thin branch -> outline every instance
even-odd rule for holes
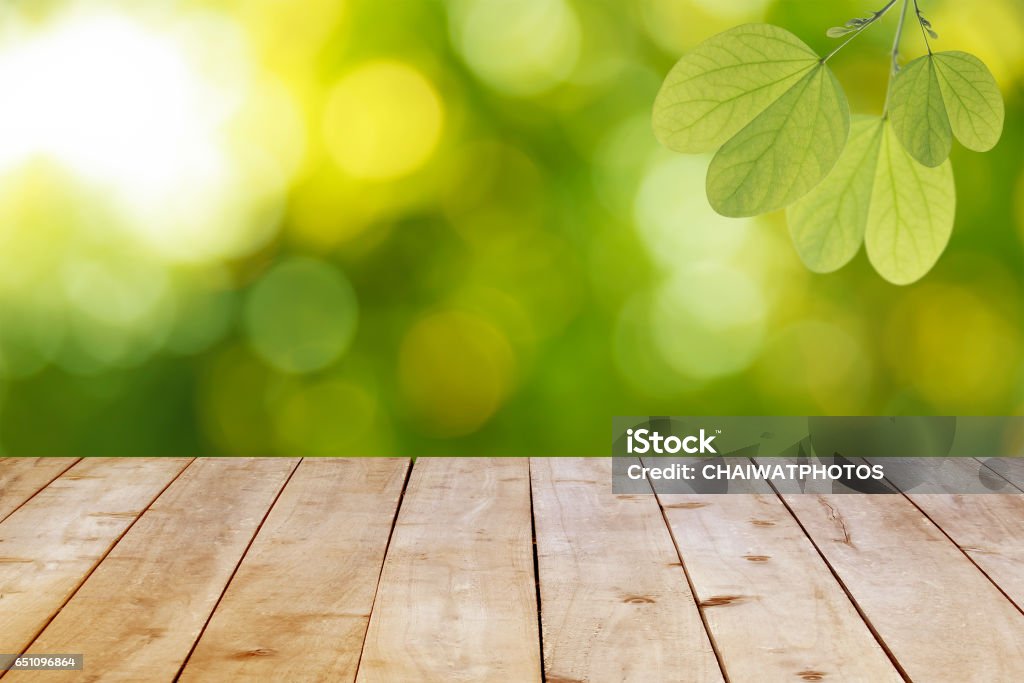
[[[856,30],[845,40],[824,58],[820,61],[823,63],[827,62],[847,45],[860,35],[860,34],[887,14],[892,7],[899,1],[897,0],[890,0],[883,8],[873,13],[873,16]]]
[[[928,31],[925,25],[925,21],[917,0],[914,0],[914,6],[918,21],[929,55],[933,54],[930,42]]]
[[[895,80],[900,70],[899,58],[900,56],[900,46],[905,24],[909,4],[909,0],[904,0],[899,23],[896,33],[892,50],[892,65],[887,93],[883,118],[888,117],[889,105]]]

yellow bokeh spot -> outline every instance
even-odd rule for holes
[[[420,72],[403,63],[395,61],[376,61],[361,65],[338,81],[329,94],[323,121],[324,138],[331,156],[340,168],[354,177],[371,180],[388,180],[404,176],[420,168],[432,155],[439,141],[443,127],[444,115],[443,105],[435,88]]]
[[[278,67],[288,67],[294,69],[296,73],[309,72],[309,64],[314,62],[324,45],[343,23],[349,3],[342,0],[304,0],[299,11],[294,2],[283,0],[238,0],[236,14],[238,18],[246,27],[253,44],[268,61]]]
[[[763,12],[764,0],[728,0],[716,2],[712,0],[641,0],[638,4],[644,27],[651,38],[662,49],[672,54],[678,54],[689,50],[707,37],[729,28],[738,21],[756,20]]]
[[[399,378],[404,398],[412,415],[425,431],[437,437],[456,437],[474,432],[493,416],[509,393],[513,379],[515,361],[513,351],[504,334],[482,318],[463,312],[450,311],[430,315],[413,326],[403,340],[399,360]]]
[[[811,414],[863,414],[867,409],[867,402],[872,383],[873,369],[859,339],[841,325],[817,320],[802,320],[774,335],[756,366],[758,380],[764,393],[781,402],[782,409]]]
[[[939,32],[940,38],[933,47],[937,50],[963,50],[974,54],[986,64],[1004,92],[1008,92],[1013,83],[1020,80],[1024,67],[1024,27],[1021,20],[1020,0],[990,0],[984,3],[962,3],[948,2],[940,6],[928,17]]]
[[[1022,174],[1019,179],[1017,185],[1017,190],[1015,194],[1016,198],[1015,204],[1018,230],[1019,231],[1022,242],[1024,242],[1024,174]]]
[[[218,453],[233,455],[266,455],[268,444],[273,442],[272,422],[269,418],[274,414],[273,405],[268,399],[268,392],[273,380],[270,369],[243,348],[234,346],[216,356],[201,376],[199,397],[200,415],[205,435]]]
[[[284,391],[274,415],[274,422],[280,452],[313,456],[360,455],[360,446],[365,446],[377,410],[375,398],[355,383],[337,378],[329,378],[309,383],[297,383]]]
[[[692,0],[692,4],[713,16],[733,20],[750,19],[754,17],[761,17],[769,4],[769,0]]]
[[[364,187],[332,168],[326,167],[330,169],[314,175],[293,191],[291,202],[291,221],[289,225],[292,232],[305,245],[322,251],[326,251],[360,236],[376,217],[381,201]]]
[[[982,299],[965,289],[948,285],[931,285],[914,291],[896,307],[890,323],[888,352],[889,360],[900,379],[914,388],[938,410],[948,414],[975,413],[979,410],[997,410],[1012,389],[1018,364],[1020,339],[1011,322]]]

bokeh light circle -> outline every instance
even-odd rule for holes
[[[667,364],[680,373],[693,378],[707,380],[742,372],[755,360],[761,348],[765,331],[766,304],[759,288],[750,276],[738,269],[724,265],[708,263],[682,269],[657,292],[651,309],[654,343]]]
[[[645,396],[652,396],[661,399],[671,398],[700,389],[704,383],[681,374],[667,364],[657,346],[652,323],[652,292],[641,292],[630,298],[620,310],[614,331],[613,350],[616,366],[620,375],[630,388]]]
[[[779,402],[780,410],[801,414],[854,415],[864,414],[873,382],[874,368],[861,340],[848,326],[837,322],[807,318],[772,334],[758,363],[757,377],[763,392]],[[834,311],[834,317],[839,320],[842,316],[839,311]]]
[[[205,437],[224,454],[258,456],[267,454],[267,445],[274,442],[271,401],[267,398],[275,378],[272,370],[241,345],[230,345],[207,362],[199,387],[199,411]]]
[[[354,177],[372,180],[388,180],[404,176],[420,168],[432,155],[440,139],[444,120],[444,109],[436,89],[426,77],[413,67],[399,61],[382,60],[362,64],[341,78],[330,91],[323,119],[323,131],[325,142],[334,161],[343,170]]]
[[[705,176],[709,161],[708,157],[658,154],[645,175],[636,196],[634,208],[635,224],[652,260],[670,270],[676,269],[680,263],[693,263],[707,260],[720,261],[735,255],[750,237],[753,220],[726,218],[715,212],[708,201],[705,189]]]
[[[693,4],[713,16],[734,20],[750,19],[759,16],[764,13],[771,0],[692,0]]]
[[[1016,185],[1015,200],[1016,223],[1021,243],[1024,244],[1024,173],[1021,173]]]
[[[1015,387],[1015,353],[1022,345],[1015,321],[970,289],[950,284],[929,282],[906,293],[892,310],[884,338],[889,362],[896,377],[930,403],[938,412],[946,414],[972,414],[977,410],[992,411],[1005,402]]]
[[[512,386],[515,361],[513,351],[505,335],[491,323],[478,316],[459,311],[445,311],[429,315],[418,322],[409,330],[402,342],[399,358],[399,378],[404,399],[413,416],[424,431],[438,437],[453,437],[473,433],[492,417],[506,398]]]
[[[324,262],[302,257],[294,257],[275,266],[252,288],[245,305],[244,322],[252,348],[265,361],[283,372],[302,373],[323,369],[338,359],[349,346],[357,328],[358,306],[354,290],[338,269]]]
[[[286,389],[274,414],[274,425],[280,452],[313,456],[337,456],[354,452],[356,446],[365,441],[373,423],[377,408],[375,398],[359,385],[341,378],[331,377]]]
[[[453,41],[470,67],[478,76],[495,89],[514,96],[531,96],[541,94],[569,77],[579,58],[581,47],[581,31],[578,17],[572,7],[563,0],[461,0],[451,4]]]

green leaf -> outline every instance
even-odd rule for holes
[[[655,101],[653,119],[656,136],[666,147],[681,153],[702,153],[716,150],[763,112],[819,64],[819,56],[795,36],[781,28],[763,24],[753,24],[738,27],[708,39],[680,60],[668,75]]]
[[[922,57],[908,64],[895,81],[890,105],[890,116],[900,140],[915,159],[928,166],[937,166],[948,158],[954,134],[967,149],[984,152],[993,148],[1001,137],[1005,116],[1005,107],[995,79],[985,65],[974,56],[961,52],[943,52]]]
[[[905,285],[920,279],[932,268],[948,243],[955,217],[955,187],[950,161],[933,168],[917,163],[900,142],[894,126],[878,117],[856,117],[852,126],[850,143],[828,178],[787,212],[790,231],[795,245],[804,263],[815,272],[831,272],[851,261],[865,239],[870,262],[881,275],[894,284]]]
[[[990,151],[998,142],[1004,129],[1005,106],[997,84],[989,69],[978,58],[965,52],[953,52],[936,53],[933,57],[940,86],[952,129],[958,140],[968,149],[978,152]]]
[[[800,257],[810,270],[820,273],[828,273],[839,269],[852,260],[862,245],[867,225],[883,132],[883,123],[878,117],[856,116],[852,123],[849,143],[830,175],[809,194],[788,209],[787,218],[791,236]]]
[[[893,127],[900,140],[913,157],[926,166],[935,167],[947,160],[951,151],[953,136],[940,85],[936,65],[931,57],[923,57],[908,64],[896,78],[891,95],[889,112]]]
[[[784,208],[801,198],[829,174],[841,154],[849,136],[850,118],[848,103],[840,85],[831,70],[821,62],[748,125],[725,144],[712,160],[707,179],[707,195],[714,209],[724,216],[735,217],[753,216]]]
[[[877,271],[890,282],[900,285],[910,284],[921,278],[932,268],[947,245],[953,229],[956,204],[954,179],[951,165],[948,160],[938,167],[930,168],[917,163],[900,142],[892,125],[884,125],[866,230],[866,245],[868,257]]]

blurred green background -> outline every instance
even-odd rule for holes
[[[1008,99],[1007,132],[990,154],[953,152],[960,204],[952,243],[934,271],[913,287],[895,288],[874,274],[863,255],[836,275],[816,276],[800,265],[781,215],[730,221],[712,213],[702,191],[709,158],[678,156],[659,148],[650,129],[650,109],[661,80],[681,54],[709,36],[748,20],[777,22],[824,53],[827,29],[878,8],[882,0],[263,0],[0,3],[0,452],[6,455],[607,455],[613,414],[1018,414],[1024,411],[1024,5],[1018,0],[922,2],[941,39],[936,48],[972,51],[988,63]],[[833,64],[856,112],[881,113],[895,12],[838,55]],[[919,33],[907,31],[907,55],[921,50]]]

